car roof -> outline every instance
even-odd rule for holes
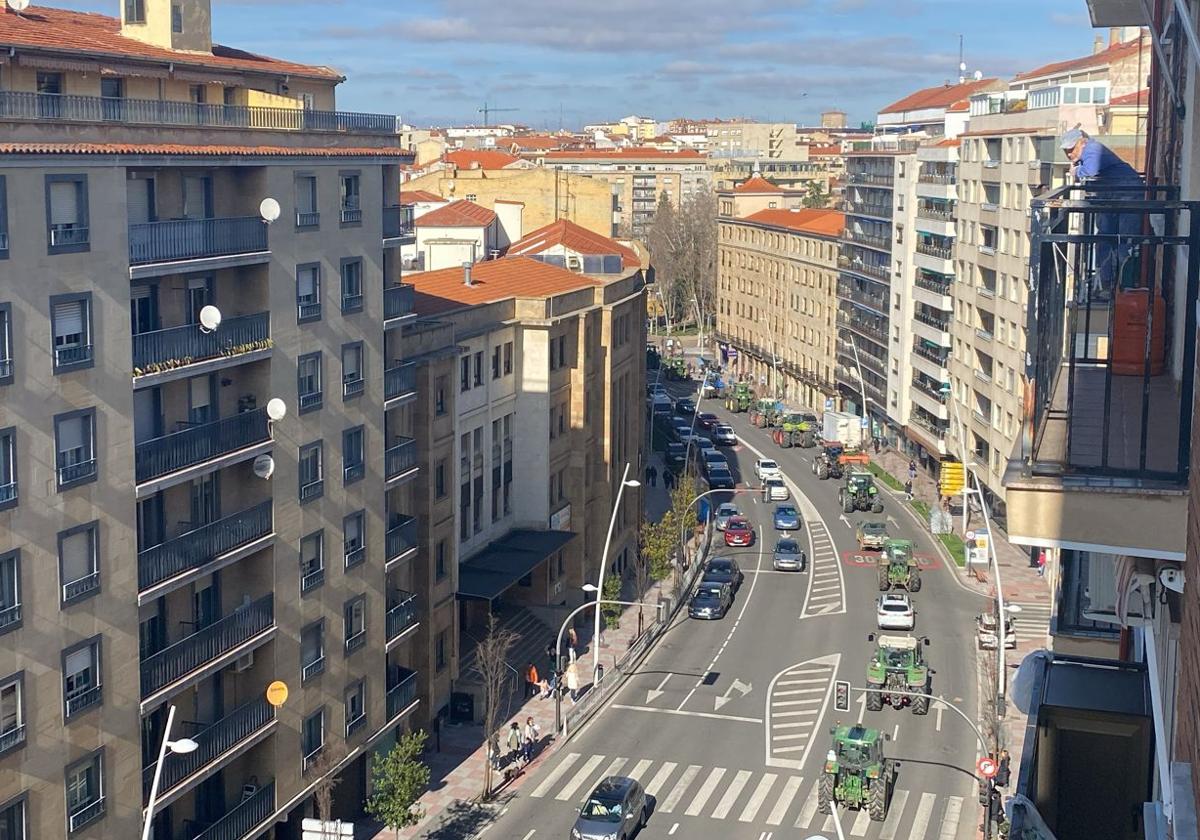
[[[775,512],[796,512],[794,505],[787,503],[776,505]]]
[[[727,503],[722,503],[717,507],[718,512],[729,510],[731,510],[735,516],[741,514],[734,503],[725,502]]]
[[[763,465],[770,464],[777,464],[777,462],[772,459],[766,458],[759,459],[759,463]]]
[[[622,798],[637,783],[632,778],[618,776],[610,776],[601,780],[593,790],[589,798]]]
[[[889,592],[881,596],[880,600],[885,602],[889,601],[893,602],[910,603],[910,600],[906,594],[902,593]]]
[[[768,476],[764,481],[764,483],[774,485],[781,485],[784,483],[782,479],[778,477],[772,476]]]
[[[730,432],[734,431],[732,426],[727,424],[718,424],[716,427],[716,431],[730,431]]]
[[[788,550],[786,551],[795,550],[799,551],[799,544],[795,539],[788,538],[784,539],[780,539],[776,544],[776,550]]]
[[[717,465],[710,470],[710,475],[722,474],[722,473],[731,475],[730,471],[726,466]]]
[[[748,520],[743,516],[739,514],[731,517],[729,525],[749,525]]]

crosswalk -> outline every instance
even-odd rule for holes
[[[818,812],[818,778],[785,772],[771,772],[617,756],[589,755],[573,752],[565,754],[530,794],[531,798],[573,801],[581,799],[603,777],[622,774],[642,782],[655,804],[652,812],[673,818],[686,817],[828,832],[831,836],[835,829],[833,816]],[[893,791],[887,816],[883,822],[872,822],[867,811],[841,811],[841,825],[846,836],[888,840],[957,840],[961,822],[964,829],[972,828],[963,797],[897,788]]]
[[[838,555],[829,532],[823,523],[816,516],[806,516],[811,549],[809,561],[810,574],[805,602],[800,617],[805,618],[816,616],[843,614],[846,610],[844,581]]]
[[[1013,602],[1010,606],[1020,606],[1020,611],[1014,614],[1014,630],[1019,644],[1024,642],[1045,645],[1049,632],[1053,606],[1047,603],[1029,603]]]
[[[829,703],[830,693],[840,660],[840,654],[831,654],[826,656],[799,663],[779,673],[772,681],[768,689],[765,762],[768,766],[798,769],[802,768],[810,750],[814,733]]]

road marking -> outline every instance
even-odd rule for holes
[[[563,789],[559,792],[555,798],[560,801],[566,801],[572,797],[575,792],[600,764],[604,760],[605,756],[599,755],[589,757],[582,767],[571,779]]]
[[[825,688],[819,687],[817,688],[807,688],[776,692],[775,696],[779,696],[780,697],[814,693],[823,693]]]
[[[892,794],[892,799],[887,816],[881,829],[879,840],[895,840],[901,817],[909,795],[908,790],[895,790]]]
[[[899,725],[896,723],[893,733],[892,738],[893,742],[898,740],[899,729]]]
[[[777,777],[774,773],[765,773],[760,780],[738,819],[742,822],[751,822],[764,802]]]
[[[793,700],[788,700],[776,702],[773,703],[774,706],[785,707],[817,704],[821,703],[823,698],[818,696],[819,697]]]
[[[824,683],[827,679],[827,675],[825,676],[810,678],[811,677],[784,680],[780,680],[777,684],[782,686],[801,685],[809,685],[817,683]],[[798,673],[808,674],[818,672],[807,671]]]
[[[853,527],[843,514],[839,518],[842,523],[849,529]]]
[[[803,805],[800,813],[794,824],[794,827],[807,829],[817,811],[818,805],[818,784],[814,784],[808,796]]]
[[[774,723],[772,729],[784,729],[805,726],[810,726],[811,722],[787,722],[783,723]]]
[[[857,815],[850,829],[849,833],[853,836],[865,836],[866,831],[870,823],[870,817],[868,809],[864,807],[857,812]]]
[[[664,693],[663,688],[666,684],[673,674],[669,673],[664,676],[662,680],[656,688],[652,689],[647,692],[647,706]]]
[[[790,776],[785,783],[780,795],[766,821],[768,825],[780,825],[787,813],[798,789],[804,780],[802,776]]]
[[[934,703],[935,719],[935,731],[941,732],[943,712],[945,708],[945,704],[941,702]],[[940,695],[939,695],[939,701],[944,698]]]
[[[538,798],[546,795],[558,780],[582,755],[572,752],[567,755],[532,792],[531,797]]]
[[[776,742],[808,738],[810,734],[806,732],[804,733],[777,735],[772,735],[772,740]],[[802,725],[808,726],[812,724],[806,723]],[[779,728],[777,724],[776,728]]]
[[[958,828],[963,802],[962,797],[948,796],[939,840],[955,840]]]
[[[649,768],[652,765],[653,761],[649,759],[643,759],[638,762],[633,769],[627,774],[629,778],[640,781],[642,776]]]
[[[864,718],[866,706],[866,692],[861,692],[858,701],[860,707],[857,720],[857,724],[862,724]]]
[[[700,814],[708,800],[726,772],[725,768],[718,767],[713,769],[685,811],[686,816],[696,816]]]
[[[679,823],[674,823],[668,833],[670,835],[674,835],[679,826]]]
[[[913,823],[909,831],[909,837],[918,840],[924,838],[931,817],[936,795],[932,793],[923,793],[915,814]]]
[[[672,811],[681,798],[688,787],[702,768],[700,765],[689,765],[676,784],[659,810],[668,813]]]
[[[740,770],[736,774],[734,779],[725,792],[712,813],[711,818],[716,819],[724,819],[733,807],[752,774],[749,770]]]
[[[658,792],[665,784],[677,765],[675,762],[666,762],[659,770],[646,788],[646,792],[651,796],[657,796]]]
[[[619,704],[613,703],[610,708],[632,710],[664,714],[695,717],[760,724],[764,721],[760,718],[747,717],[695,711],[686,711],[678,709],[669,709],[646,706]]]
[[[529,840],[533,837],[536,832],[536,829],[531,829],[525,836],[522,840]]]

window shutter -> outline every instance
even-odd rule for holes
[[[83,301],[72,301],[67,303],[56,304],[53,310],[55,338],[83,335]]]
[[[298,296],[305,299],[315,297],[316,291],[315,287],[316,273],[314,269],[310,268],[306,268],[301,270],[298,276]]]
[[[86,530],[73,535],[62,542],[62,561],[64,582],[76,581],[92,572],[92,563],[89,555],[90,535]]]
[[[83,428],[84,424],[83,418],[74,418],[60,422],[58,428],[58,452],[66,452],[82,449],[84,442]]]
[[[66,656],[64,671],[67,676],[74,675],[91,667],[92,662],[91,649],[86,647],[79,650],[73,651]]]
[[[77,187],[76,182],[52,182],[51,187],[51,225],[72,225],[78,222]]]
[[[189,388],[192,408],[199,408],[210,406],[211,396],[210,381],[208,377],[196,377],[189,380]]]

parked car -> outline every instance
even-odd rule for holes
[[[712,583],[729,584],[735,593],[745,578],[735,559],[716,556],[707,562],[702,578],[702,583]]]
[[[677,472],[683,469],[686,461],[686,444],[679,442],[672,442],[667,444],[665,455],[665,460],[667,465]]]
[[[880,630],[912,630],[915,625],[915,613],[909,596],[901,592],[889,592],[880,596],[877,600],[877,623]]]
[[[707,449],[702,451],[701,456],[702,463],[706,472],[713,467],[724,467],[727,471],[729,468],[729,464],[724,454],[715,449]]]
[[[787,501],[790,497],[790,493],[785,483],[781,478],[775,477],[767,477],[763,483],[763,487],[764,497],[766,501]]]
[[[738,546],[745,547],[752,546],[755,541],[755,534],[752,526],[744,517],[738,516],[729,519],[724,530],[724,538],[726,546]]]
[[[685,397],[678,399],[675,403],[675,413],[684,416],[692,416],[696,411],[696,403],[690,398]]]
[[[697,447],[702,450],[715,448],[713,441],[705,435],[695,434],[693,438],[693,446]]]
[[[658,394],[667,395],[667,391],[664,385],[658,382],[647,383],[647,396],[653,396]]]
[[[776,461],[769,459],[761,458],[756,460],[754,469],[755,475],[760,481],[764,481],[769,477],[782,478],[782,471]]]
[[[774,515],[774,527],[778,530],[799,530],[802,526],[801,516],[795,507],[791,505],[779,505],[775,508]]]
[[[795,571],[800,572],[805,571],[807,564],[806,555],[796,540],[789,538],[784,538],[777,541],[773,554],[773,569],[784,571]]]
[[[674,419],[671,423],[671,427],[677,439],[683,440],[692,434],[692,426],[690,422],[678,419]]]
[[[735,490],[735,483],[732,474],[727,468],[713,467],[708,473],[706,477],[707,483],[710,489],[717,490]]]
[[[731,586],[726,583],[702,582],[697,588],[689,605],[689,617],[699,619],[718,619],[723,618],[732,604],[733,598]]]
[[[719,531],[723,531],[731,518],[741,515],[736,505],[729,503],[722,503],[716,509],[714,516],[714,526]]]
[[[637,834],[646,822],[648,814],[647,796],[639,781],[627,777],[611,776],[601,780],[583,803],[571,832],[572,840],[628,840]]]
[[[736,445],[738,441],[736,434],[733,428],[728,425],[723,424],[715,426],[711,434],[713,440],[717,445],[732,446]]]
[[[705,430],[712,431],[719,423],[719,419],[717,415],[710,412],[701,412],[696,417],[698,425]]]

